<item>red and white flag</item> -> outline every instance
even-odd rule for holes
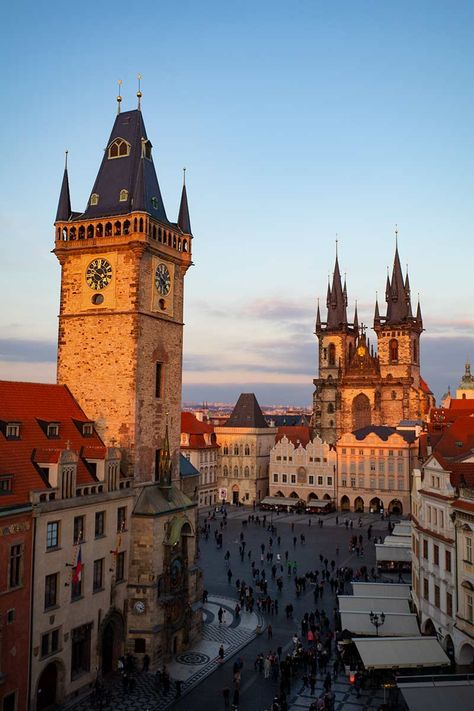
[[[79,545],[79,549],[78,551],[76,563],[74,567],[73,572],[72,583],[76,584],[82,581],[82,571],[83,567],[82,558],[82,552],[81,545]]]

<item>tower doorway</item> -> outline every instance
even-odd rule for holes
[[[119,614],[113,612],[104,622],[101,638],[101,664],[102,674],[106,675],[117,669],[118,660],[123,652],[123,622]]]
[[[234,505],[238,505],[239,501],[239,487],[236,485],[234,485],[232,491],[232,502]]]
[[[353,399],[352,406],[352,429],[357,430],[371,425],[371,407],[369,399],[365,394],[361,393]]]

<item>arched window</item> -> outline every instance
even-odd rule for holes
[[[116,236],[120,236],[121,234],[121,225],[120,221],[116,221],[115,225],[114,226],[114,235]]]
[[[233,471],[234,475],[234,478],[238,478],[239,474],[239,471],[237,466],[235,466]]]
[[[397,339],[394,338],[390,340],[389,347],[389,353],[390,363],[394,363],[398,362],[398,343]]]
[[[93,238],[94,236],[94,227],[93,225],[89,225],[87,228],[87,238]]]
[[[119,199],[120,202],[123,202],[128,200],[128,190],[124,189],[123,188],[120,192]]]
[[[418,345],[416,339],[414,339],[413,342],[413,361],[415,364],[418,363]]]
[[[74,227],[72,227],[69,234],[70,240],[75,240],[76,238],[76,228]]]
[[[228,446],[225,445],[223,448],[223,455],[227,455],[229,454],[229,450]]]
[[[99,199],[99,195],[94,193],[94,194],[91,195],[90,200],[90,205],[93,206],[98,204]]]
[[[329,366],[334,366],[336,363],[336,349],[335,344],[331,343],[328,348],[328,362]]]
[[[117,137],[111,144],[109,148],[108,155],[109,159],[119,158],[128,156],[130,153],[130,149],[131,147],[129,143],[123,139]]]
[[[143,218],[140,218],[139,223],[139,232],[143,232]]]
[[[96,225],[96,237],[102,237],[103,235],[103,227],[102,223],[100,223]]]
[[[160,226],[158,229],[158,241],[161,242],[162,242],[162,230]]]
[[[153,225],[152,228],[152,237],[155,241],[157,238],[157,229],[156,225]]]
[[[224,477],[228,477],[229,471],[228,472],[228,467],[225,465],[223,468],[223,475]]]
[[[128,220],[126,220],[123,225],[123,233],[124,235],[128,235],[130,231],[130,221]]]
[[[249,456],[250,454],[250,449],[249,445],[245,445],[244,455]]]
[[[238,445],[234,445],[233,452],[235,456],[238,456],[239,454],[239,449]]]
[[[134,218],[134,224],[133,222],[134,226],[133,228],[135,233],[137,230],[138,223],[137,218]]]
[[[82,225],[81,225],[78,230],[78,239],[82,239],[81,240],[85,238],[85,227]]]
[[[176,248],[177,244],[176,237],[176,235],[173,235],[173,248]]]
[[[371,407],[369,399],[365,394],[361,393],[353,399],[352,406],[352,428],[355,430],[371,425]]]
[[[249,478],[250,472],[249,468],[247,465],[244,470],[244,476],[245,478]]]
[[[187,241],[185,238],[183,241],[183,252],[187,252],[188,250]]]
[[[334,407],[333,403],[329,403],[327,408],[327,412],[330,414],[334,413]]]

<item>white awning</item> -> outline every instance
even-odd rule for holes
[[[380,610],[372,610],[375,612],[384,612],[385,616],[384,624],[380,626],[378,632],[379,636],[388,637],[396,636],[411,637],[420,634],[416,615],[409,613],[385,613],[383,607],[383,600],[381,600],[379,606]],[[357,635],[363,635],[372,636],[376,629],[370,619],[370,612],[357,611],[341,612],[341,628]]]
[[[366,669],[377,669],[394,668],[403,669],[425,667],[450,666],[450,661],[438,641],[436,637],[417,636],[401,638],[397,637],[387,638],[376,637],[361,639],[353,639]]]
[[[332,504],[332,500],[317,500],[311,499],[313,500],[309,500],[306,504],[306,508],[323,508],[327,506]]]
[[[290,497],[286,497],[268,496],[263,499],[259,502],[260,504],[280,506],[294,506],[303,503],[299,498]]]
[[[441,675],[432,676],[418,676],[406,678],[402,676],[398,679],[397,684],[410,711],[424,711],[428,708],[437,709],[445,709],[454,708],[458,711],[472,711],[474,704],[474,679],[463,679],[459,680],[450,675]]]
[[[411,536],[412,528],[411,522],[401,522],[396,524],[392,532],[392,535],[397,536]]]
[[[387,562],[391,561],[398,562],[407,562],[411,563],[412,557],[411,549],[403,546],[397,546],[381,544],[376,544],[376,558],[377,562]]]
[[[383,541],[383,544],[390,545],[395,545],[403,547],[411,547],[412,543],[412,540],[410,536],[401,536],[387,535]]]
[[[382,612],[386,613],[393,612],[409,614],[410,610],[407,598],[388,598],[384,599],[379,597],[365,597],[349,595],[338,595],[340,613],[353,611],[358,612]]]
[[[410,588],[410,584],[396,583],[373,583],[357,582],[353,581],[352,584],[354,595],[360,595],[366,597],[380,597],[384,598],[389,597],[403,597],[407,599],[411,599]]]

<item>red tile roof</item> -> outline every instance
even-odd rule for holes
[[[442,433],[434,448],[434,452],[438,453],[443,457],[447,459],[459,458],[474,449],[474,415],[459,415]]]
[[[427,393],[428,394],[432,394],[432,392],[430,388],[424,379],[420,376],[420,386],[423,392]]]
[[[215,449],[219,447],[217,443],[213,425],[198,420],[194,414],[189,412],[181,412],[181,432],[189,435],[189,445],[181,445],[181,449]],[[208,435],[207,442],[205,435]]]
[[[309,427],[305,426],[282,426],[278,428],[278,432],[276,438],[276,442],[278,442],[285,436],[292,442],[294,446],[298,446],[299,443],[305,448],[311,439],[311,431]]]
[[[2,496],[2,505],[9,505],[29,501],[30,490],[48,489],[49,485],[41,474],[35,463],[54,463],[58,461],[61,450],[69,448],[78,453],[77,484],[94,483],[94,479],[87,467],[84,458],[94,448],[95,456],[89,458],[103,458],[105,454],[105,446],[95,431],[88,437],[82,436],[81,423],[90,421],[73,397],[68,388],[62,385],[22,382],[0,381],[0,475],[13,474],[13,493]],[[20,439],[6,439],[5,428],[7,422],[20,422]],[[49,439],[45,432],[44,423],[59,423],[59,437]]]
[[[466,410],[470,411],[474,413],[474,399],[469,399],[451,399],[449,405],[449,410]]]

